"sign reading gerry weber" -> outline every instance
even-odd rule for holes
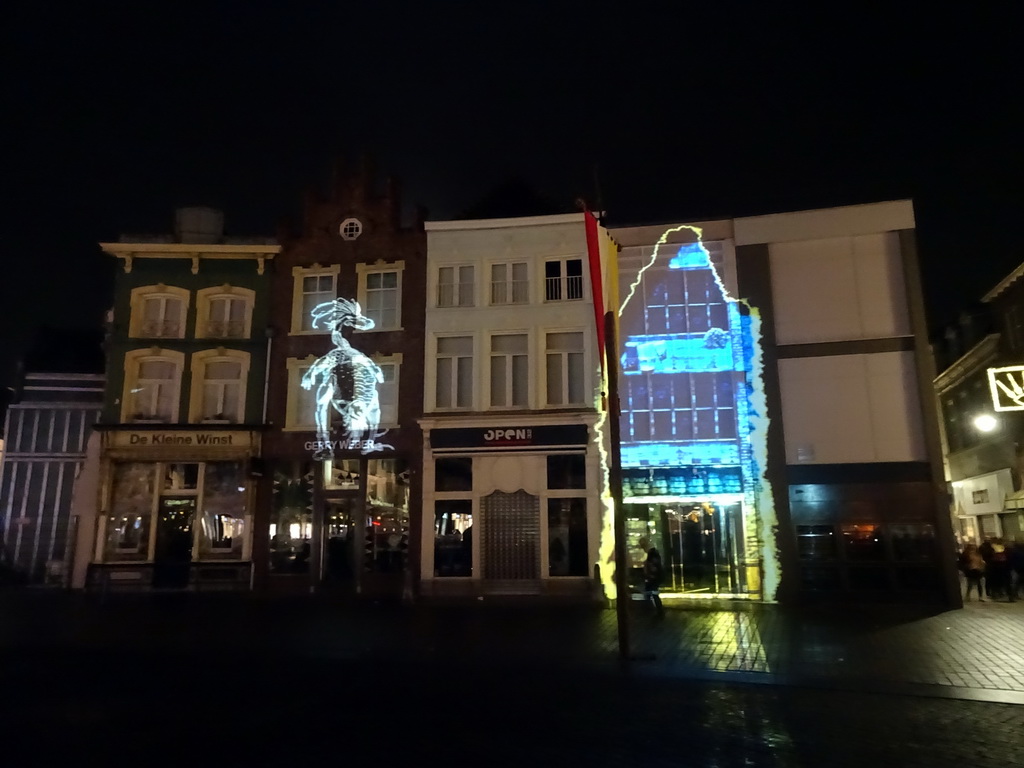
[[[432,429],[429,437],[432,449],[477,448],[494,449],[550,446],[585,446],[589,439],[588,427],[584,423],[573,425],[554,425],[470,428]]]

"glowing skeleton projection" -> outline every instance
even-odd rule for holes
[[[319,447],[313,457],[318,460],[332,458],[336,447],[359,448],[363,454],[392,447],[377,442],[388,430],[378,431],[380,408],[377,387],[384,379],[380,368],[367,356],[353,347],[341,334],[344,327],[366,330],[374,328],[374,321],[363,315],[359,303],[345,299],[337,299],[317,305],[311,311],[312,327],[330,329],[334,348],[314,362],[301,379],[301,386],[308,390],[316,388],[316,403],[315,420]],[[344,423],[345,439],[341,441],[331,441],[330,415],[332,408],[340,414]],[[351,383],[351,399],[344,398],[343,384]]]

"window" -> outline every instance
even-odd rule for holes
[[[125,561],[144,561],[148,559],[150,548],[150,531],[155,489],[155,465],[148,463],[115,463],[113,467],[112,488],[109,513],[105,520],[103,559],[108,562]]]
[[[240,560],[248,557],[249,518],[247,510],[248,482],[242,461],[197,463],[114,463],[109,514],[100,517],[104,544],[96,552],[105,562],[145,561],[159,555],[163,538],[165,547],[170,533],[176,538],[175,546],[200,560]],[[193,525],[198,516],[198,526]]]
[[[547,405],[570,405],[585,404],[583,332],[558,332],[546,334],[547,401]]]
[[[355,218],[349,217],[342,222],[339,228],[339,232],[342,238],[347,241],[352,241],[358,238],[361,234],[363,230],[362,222]]]
[[[583,282],[582,259],[578,258],[551,260],[545,262],[545,301],[579,300],[583,298]]]
[[[129,336],[135,338],[183,338],[185,334],[186,316],[190,295],[188,290],[161,284],[136,288],[131,291],[131,311],[129,327]]]
[[[401,353],[386,357],[373,357],[381,371],[383,382],[378,383],[377,388],[380,411],[380,426],[387,427],[397,426],[399,422],[398,406],[399,402],[399,375],[402,358]]]
[[[439,577],[472,577],[473,565],[473,535],[472,458],[437,458],[434,469],[435,486],[434,527],[435,534],[434,551],[434,576]]]
[[[528,337],[524,334],[505,334],[491,336],[490,373],[490,406],[496,408],[528,407],[529,389]]]
[[[465,307],[474,306],[474,267],[470,265],[441,267],[438,271],[438,284],[437,307]]]
[[[287,359],[288,377],[288,384],[286,408],[285,430],[298,431],[310,431],[315,430],[315,415],[317,406],[315,389],[304,389],[301,385],[302,378],[316,358],[311,355],[304,359],[291,358]]]
[[[208,350],[194,354],[192,361],[192,391],[190,399],[190,422],[241,423],[245,421],[245,396],[250,357],[248,353],[229,350]]]
[[[243,546],[247,526],[246,495],[246,482],[242,464],[238,462],[212,462],[205,464],[202,499],[200,504],[198,548],[200,559],[240,559],[243,555]]]
[[[125,356],[125,382],[122,400],[122,422],[148,422],[173,423],[178,421],[180,395],[181,373],[184,362],[184,353],[155,348],[128,352]]]
[[[359,280],[358,299],[365,316],[374,321],[373,331],[401,330],[401,287],[404,262],[397,262],[385,267],[361,264],[356,266]]]
[[[490,302],[495,305],[528,303],[529,299],[527,263],[522,262],[491,264]]]
[[[328,333],[329,329],[314,327],[311,312],[316,305],[337,299],[337,278],[340,271],[340,266],[321,267],[317,264],[309,268],[293,267],[292,333]]]
[[[204,338],[242,339],[251,336],[251,323],[255,294],[253,290],[226,285],[218,287],[201,289],[197,294],[196,338]]]
[[[586,489],[586,458],[584,454],[552,454],[547,456],[547,488],[552,489],[562,490],[571,489]]]
[[[436,376],[436,394],[435,403],[437,408],[471,408],[473,403],[473,336],[457,336],[455,337],[441,337],[437,339]]]

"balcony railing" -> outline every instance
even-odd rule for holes
[[[578,300],[583,299],[583,280],[581,274],[576,276],[558,277],[549,277],[545,279],[545,301]]]
[[[504,304],[520,304],[528,302],[528,281],[504,281],[491,283],[491,304],[499,305]]]
[[[143,322],[140,330],[142,338],[179,338],[181,335],[181,326],[179,322],[163,320],[165,321],[147,321]]]
[[[245,326],[244,321],[238,320],[209,320],[206,326],[206,338],[240,338],[244,336],[245,330]]]

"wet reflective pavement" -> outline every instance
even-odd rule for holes
[[[614,610],[478,605],[462,607],[344,606],[323,600],[263,601],[237,596],[164,595],[97,601],[84,596],[23,593],[0,595],[0,672],[4,765],[47,765],[68,754],[135,764],[257,764],[365,760],[388,765],[407,759],[447,765],[589,764],[593,765],[856,766],[883,759],[904,766],[1024,766],[1024,686],[1021,682],[1024,604],[971,604],[966,610],[912,618],[892,610],[857,611],[826,608],[791,615],[770,606],[718,611],[717,606],[670,607],[664,622],[633,605],[634,662],[619,664]]]

